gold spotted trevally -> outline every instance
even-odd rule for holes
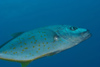
[[[0,59],[4,60],[13,61],[21,63],[22,67],[27,67],[28,64],[34,60],[35,60],[42,57],[49,56],[53,55],[70,48],[76,45],[90,37],[91,35],[87,29],[81,28],[65,25],[56,25],[52,26],[49,26],[40,28],[25,32],[21,32],[12,34],[13,38],[2,45],[0,47]]]

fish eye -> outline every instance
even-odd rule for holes
[[[70,30],[74,31],[78,29],[77,27],[70,27]]]
[[[54,36],[54,40],[57,41],[59,40],[59,36]]]

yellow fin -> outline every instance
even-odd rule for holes
[[[27,67],[30,63],[32,61],[27,61],[29,62],[20,62],[22,67]]]

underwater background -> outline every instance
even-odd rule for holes
[[[0,45],[1,45],[8,40],[12,38],[11,35],[12,34],[18,32],[26,31],[34,29],[40,27],[51,25],[55,25],[62,24],[75,26],[82,27],[88,29],[89,29],[92,34],[92,37],[83,42],[76,46],[70,49],[60,53],[59,54],[48,57],[45,57],[34,61],[27,67],[100,67],[100,0],[0,0]],[[0,60],[0,67],[21,67],[19,63]]]

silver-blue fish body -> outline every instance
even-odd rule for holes
[[[90,37],[90,33],[89,32],[87,29],[79,28],[71,26],[63,25],[55,25],[53,26],[49,26],[41,28],[35,29],[30,31],[24,32],[18,36],[14,38],[5,45],[0,48],[0,59],[5,59],[15,61],[31,61],[37,58],[38,58],[42,57],[56,54],[62,51],[70,48],[78,44],[86,39]]]

